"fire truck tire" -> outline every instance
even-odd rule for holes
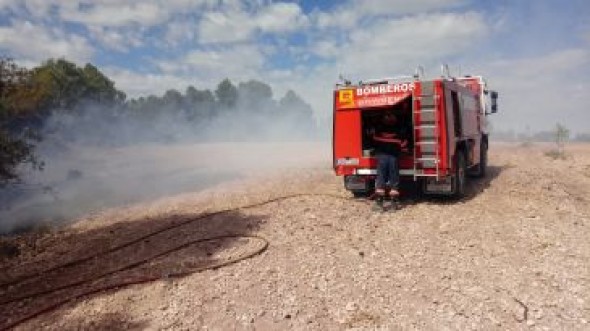
[[[488,150],[488,146],[486,142],[482,140],[481,142],[480,151],[480,163],[472,169],[470,169],[469,175],[472,177],[481,178],[485,177],[486,173],[487,164],[488,158],[487,154]]]
[[[465,196],[466,180],[467,180],[466,171],[467,173],[466,160],[465,155],[463,151],[459,150],[457,154],[456,152],[455,169],[453,191],[453,196],[458,199],[459,199]]]

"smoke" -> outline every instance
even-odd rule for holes
[[[226,181],[236,180],[252,174],[280,173],[295,168],[317,167],[319,162],[328,168],[329,150],[326,144],[320,143],[315,122],[303,112],[278,113],[274,110],[257,111],[240,106],[220,111],[218,115],[207,119],[192,120],[180,111],[167,111],[148,118],[97,106],[89,106],[75,113],[57,112],[46,120],[41,133],[44,140],[37,146],[37,153],[46,165],[42,172],[22,169],[24,181],[0,191],[0,234],[26,230],[43,224],[62,224],[84,215],[106,209],[188,192],[199,191]]]

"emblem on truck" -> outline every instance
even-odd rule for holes
[[[338,100],[341,107],[354,107],[354,90],[340,90],[338,93]]]

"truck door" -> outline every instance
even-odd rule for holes
[[[337,110],[334,112],[333,141],[334,165],[337,166],[338,160],[347,159],[360,159],[362,146],[361,137],[361,114],[359,109],[347,109],[345,110]]]

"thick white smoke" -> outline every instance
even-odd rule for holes
[[[294,168],[315,167],[323,160],[325,167],[329,166],[329,146],[318,141],[318,130],[296,112],[287,116],[254,110],[238,106],[234,109],[228,110],[207,121],[191,122],[181,115],[164,112],[157,117],[142,121],[118,115],[108,109],[89,107],[83,111],[81,116],[61,113],[48,119],[42,132],[44,138],[37,149],[39,156],[47,164],[42,172],[24,171],[23,182],[0,192],[0,234],[22,230],[41,224],[66,222],[88,213],[123,205],[188,192],[198,191],[225,181],[234,180],[252,174],[287,171]],[[321,155],[310,153],[310,144],[324,148]]]

